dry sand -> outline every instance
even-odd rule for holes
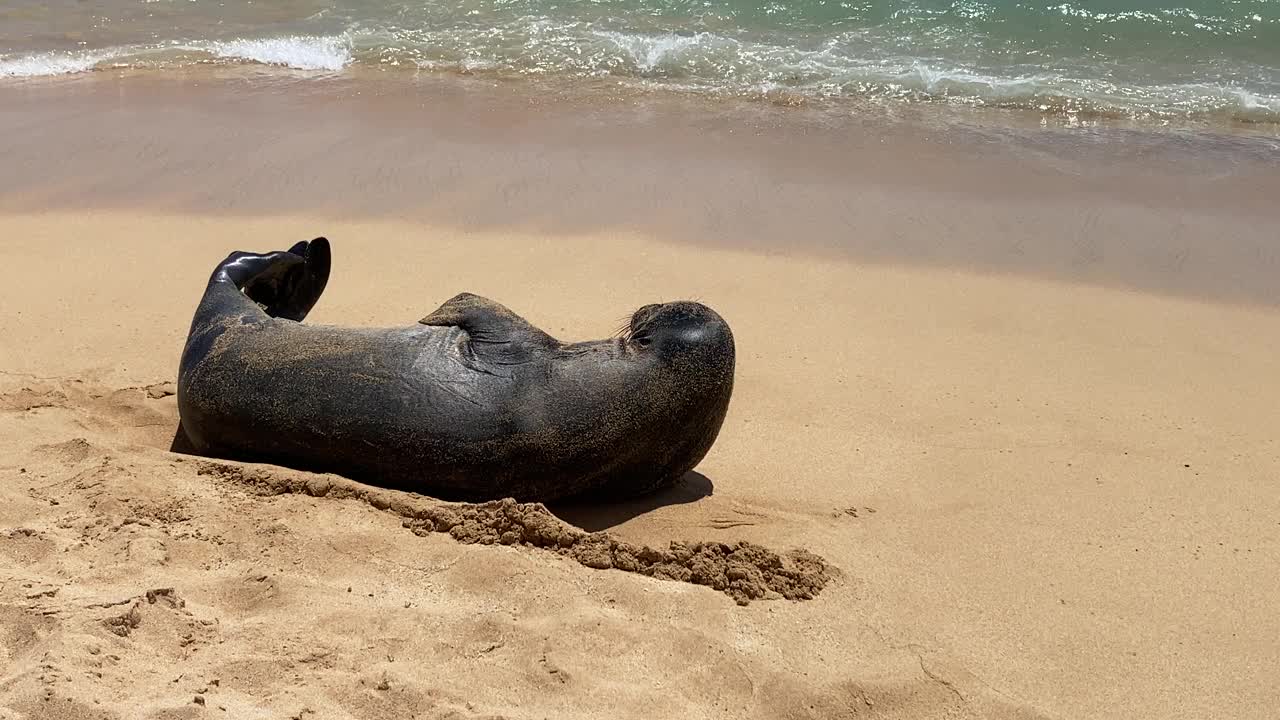
[[[0,224],[0,718],[1250,718],[1270,717],[1280,705],[1280,558],[1279,427],[1280,313],[1268,304],[1233,304],[1124,287],[1120,270],[1105,285],[1049,278],[1035,268],[1009,275],[908,262],[674,242],[649,228],[548,233],[539,228],[469,226],[456,218],[334,219],[320,211],[273,215],[83,207],[7,212]],[[609,569],[534,547],[469,544],[444,533],[417,533],[408,515],[438,508],[432,501],[276,468],[211,462],[167,452],[178,420],[170,385],[192,310],[211,266],[232,249],[277,249],[321,233],[334,241],[335,274],[309,322],[378,326],[411,322],[460,290],[492,296],[564,340],[601,337],[641,303],[698,296],[733,325],[740,355],[736,394],[720,440],[693,477],[662,496],[613,507],[551,507],[561,520],[632,544],[664,548],[672,541],[758,544],[781,553],[803,548],[832,565],[831,580],[807,601],[771,596],[744,606],[714,588]],[[1080,195],[1075,211],[1134,215],[1138,231],[1162,221],[1145,203]],[[923,192],[900,200],[928,219],[957,206]],[[37,205],[62,178],[38,178],[18,205]],[[1027,212],[1022,200],[1010,200],[993,222]],[[866,219],[876,229],[894,225],[892,207]],[[1256,218],[1226,212],[1218,220],[1264,227]],[[319,481],[342,492],[288,492]]]

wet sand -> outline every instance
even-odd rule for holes
[[[1238,302],[1277,304],[1279,264],[1273,233],[1280,139],[1263,135],[1141,132],[1120,128],[1045,132],[1010,115],[866,114],[651,95],[627,95],[599,87],[587,93],[471,79],[423,78],[414,83],[371,77],[325,81],[206,73],[185,77],[134,75],[0,86],[0,128],[7,171],[0,174],[0,211],[108,209],[197,215],[399,219],[449,226],[457,231],[534,232],[561,237],[632,231],[672,241],[776,255],[816,255],[836,260],[1005,273]]]
[[[659,103],[621,118],[473,87],[445,104],[407,96],[264,94],[232,82],[186,87],[109,80],[0,90],[1,149],[16,170],[0,177],[0,614],[0,707],[17,717],[885,717],[1136,718],[1265,717],[1276,705],[1280,507],[1276,492],[1280,331],[1274,279],[1277,173],[1250,138],[1146,151],[979,142],[978,136],[788,120],[785,108],[714,117]],[[737,389],[724,432],[696,475],[668,494],[615,507],[551,507],[567,523],[658,548],[673,540],[758,543],[780,552],[803,547],[839,570],[812,600],[765,599],[743,606],[713,589],[585,566],[537,548],[464,545],[443,534],[418,535],[369,501],[262,492],[296,475],[280,469],[227,470],[167,452],[177,421],[170,383],[190,316],[211,266],[233,249],[274,249],[323,233],[334,242],[335,275],[309,322],[385,326],[411,322],[460,290],[492,296],[564,340],[602,337],[639,304],[694,296],[718,309],[733,326],[740,351]]]

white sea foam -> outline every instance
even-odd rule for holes
[[[53,52],[22,56],[0,58],[0,78],[25,78],[74,74],[92,70],[101,63],[117,55],[111,52],[83,52],[63,53]]]
[[[93,51],[51,52],[20,56],[0,57],[0,78],[23,78],[64,75],[88,72],[112,61],[129,62],[152,56],[161,51],[191,51],[210,54],[218,58],[247,61],[304,70],[340,71],[354,60],[349,37],[290,36],[264,39],[246,39],[207,43],[172,43],[162,47],[124,47]]]
[[[957,68],[940,68],[916,61],[909,70],[892,77],[894,81],[930,94],[944,96],[952,94],[967,95],[995,100],[1020,97],[1030,97],[1038,89],[1053,81],[1048,76],[998,76]]]
[[[1239,104],[1241,109],[1245,111],[1260,111],[1267,113],[1280,114],[1280,96],[1272,96],[1260,95],[1236,88],[1232,93]]]
[[[1280,97],[1211,84],[1165,85],[1120,85],[1104,79],[1045,72],[1003,74],[982,69],[907,57],[873,59],[858,57],[858,43],[829,42],[818,48],[789,47],[740,40],[706,32],[689,35],[628,33],[596,31],[591,34],[603,43],[594,54],[562,56],[567,70],[578,71],[602,67],[613,73],[632,71],[641,77],[664,73],[663,87],[718,92],[738,92],[755,97],[772,97],[778,94],[821,97],[860,96],[874,99],[938,101],[975,106],[1020,107],[1045,113],[1091,114],[1173,119],[1199,117],[1222,113],[1241,119],[1280,120]],[[558,37],[544,46],[564,46],[567,40]]]
[[[691,35],[678,35],[671,33],[656,35],[646,35],[622,33],[611,31],[602,31],[594,34],[612,43],[643,72],[651,72],[671,63],[678,62],[690,53],[696,51],[712,51],[718,48],[738,44],[733,40],[706,32],[702,32]]]
[[[221,58],[245,60],[268,65],[274,65],[303,70],[339,71],[352,62],[353,58],[350,39],[345,36],[330,37],[318,36],[289,36],[285,37],[258,39],[244,39],[213,43],[207,47],[208,51]]]

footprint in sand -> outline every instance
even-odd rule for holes
[[[10,605],[2,605],[0,609],[0,687],[11,678],[11,674],[21,672],[26,660],[38,653],[41,642],[56,630],[57,625],[56,621],[35,611]]]
[[[252,572],[223,582],[220,592],[223,607],[247,614],[263,612],[278,606],[284,602],[285,594],[275,578],[267,574],[259,572]]]
[[[0,533],[0,554],[11,559],[21,566],[32,566],[47,558],[56,548],[56,544],[42,532],[28,528],[17,528],[4,533]]]

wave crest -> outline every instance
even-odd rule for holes
[[[115,54],[107,52],[53,53],[55,52],[15,57],[0,58],[0,78],[28,78],[74,74],[93,70],[101,63],[112,58]]]
[[[353,62],[352,45],[348,36],[327,37],[321,36],[289,36],[285,37],[258,39],[245,39],[214,43],[207,48],[214,55],[221,58],[242,60],[303,70],[339,71]]]
[[[640,72],[652,72],[688,59],[690,54],[701,54],[728,49],[738,44],[730,39],[705,32],[688,35],[679,35],[672,33],[657,35],[630,34],[611,31],[596,32],[598,37],[613,45],[617,51],[633,64]]]

